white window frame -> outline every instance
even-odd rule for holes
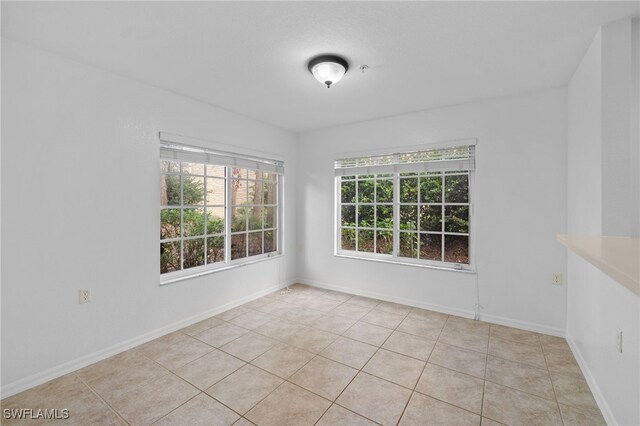
[[[407,170],[388,172],[393,174],[393,249],[392,254],[375,253],[376,240],[374,235],[374,252],[365,252],[342,249],[341,230],[342,201],[341,196],[341,176],[336,174],[334,184],[334,225],[334,255],[340,257],[389,263],[468,273],[475,273],[475,221],[474,206],[475,172],[475,157],[473,167],[468,168],[469,226],[469,264],[464,264],[424,259],[417,259],[399,256],[400,231],[399,214],[401,204],[416,204],[414,203],[400,203],[400,174]],[[467,139],[442,143],[392,149],[398,153],[443,149],[466,145],[476,147],[478,141],[474,139]],[[374,157],[380,155],[386,155],[390,150],[376,151],[337,154],[336,160],[354,157]],[[362,172],[362,167],[358,168],[359,173],[353,175],[345,171],[344,176],[375,175],[386,172],[376,171],[373,165],[368,172]],[[444,214],[442,214],[441,229],[437,234],[442,235],[442,248],[444,256],[444,247],[445,235],[453,235],[457,233],[445,232]],[[442,202],[433,204],[442,205],[443,210],[447,205],[455,205],[461,203],[445,203],[444,197]],[[374,225],[377,203],[377,194],[376,192],[374,205]],[[417,206],[427,205],[431,203],[421,203],[419,198]],[[356,215],[356,242],[358,232]],[[417,233],[430,233],[417,229]]]
[[[274,154],[266,153],[270,158],[262,157],[265,153],[247,151],[235,152],[206,148],[202,146],[211,146],[212,142],[161,132],[159,138],[162,146],[174,145],[192,150],[195,154],[193,159],[174,159],[180,161],[221,166],[225,167],[225,195],[224,216],[225,220],[224,231],[221,235],[225,238],[224,254],[225,260],[220,262],[212,263],[172,272],[160,273],[160,284],[164,285],[184,280],[284,256],[284,162]],[[233,179],[230,174],[232,169],[236,168],[271,172],[274,167],[278,170],[276,174],[276,203],[274,211],[274,217],[276,251],[249,256],[248,251],[248,236],[250,232],[246,226],[244,231],[232,232],[231,227],[232,215],[231,192]],[[231,260],[231,241],[232,235],[245,234],[245,243],[246,257]],[[185,261],[182,256],[182,248],[185,240],[200,238],[205,238],[205,261],[207,256],[206,243],[208,235],[192,237],[185,237],[182,232],[179,238],[160,240],[158,242],[181,241],[181,263]],[[204,154],[219,160],[219,162],[198,160],[196,156]],[[192,207],[181,204],[173,208],[183,209]],[[160,160],[172,160],[161,156]],[[266,229],[262,228],[263,233],[274,228]],[[179,176],[184,176],[182,169]],[[164,207],[159,205],[160,212]],[[205,180],[205,195],[206,193],[206,178]],[[264,165],[259,164],[264,161]],[[227,164],[218,164],[222,162]]]

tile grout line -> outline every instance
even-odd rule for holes
[[[162,368],[168,373],[173,375],[185,382],[200,392],[191,398],[186,401],[180,404],[179,406],[162,416],[158,419],[152,422],[153,423],[158,421],[167,415],[171,412],[183,405],[187,402],[196,397],[201,391],[196,387],[192,384],[179,376],[157,361],[149,357],[145,354],[139,351],[136,351],[139,355]],[[87,384],[90,388],[93,391],[101,397],[110,408],[118,414],[118,416],[124,420],[126,424],[130,425],[130,423],[124,419],[124,417],[109,403],[103,398],[99,395],[98,391],[94,389],[89,385]],[[148,381],[148,383],[144,383],[129,391],[127,394],[131,393],[138,390],[147,385],[157,380],[158,379],[153,379]],[[76,375],[80,380],[84,383],[83,379]]]
[[[555,399],[555,401],[560,417],[560,419],[563,425],[565,424],[564,416],[562,415],[562,411],[560,407],[559,401],[558,401],[552,374],[551,370],[549,368],[549,364],[543,345],[542,349],[543,353],[543,356],[551,384]]]
[[[404,320],[411,311],[411,308],[404,316],[398,325],[393,329],[392,330],[384,341],[378,346],[376,350],[369,358],[364,364],[356,373],[346,386],[340,392],[336,398],[334,403],[341,407],[343,406],[339,404],[337,402],[340,397],[344,392],[351,384],[360,373],[368,374],[370,374],[363,370],[369,363],[382,347],[389,339],[393,333],[399,326]],[[381,303],[382,302],[379,302],[371,308],[368,312],[359,319],[341,335],[341,336],[346,338],[350,338],[343,335],[348,331],[355,325],[365,316],[369,314],[373,309]],[[379,379],[384,380],[389,383],[393,383],[393,384],[397,385],[397,383],[394,383],[381,377],[376,376],[372,374],[370,375]],[[375,423],[379,424],[379,423],[359,413],[355,413],[360,416],[372,421]],[[359,339],[355,341],[359,342]],[[345,407],[344,407],[342,408],[349,409]],[[352,339],[350,340],[354,340],[356,339]],[[360,343],[364,343],[366,342],[362,342]],[[320,421],[320,419],[317,420]],[[371,324],[374,325],[376,324]],[[348,410],[351,411],[353,410]]]
[[[409,314],[414,308],[410,308],[408,312],[404,315],[402,319],[399,323],[391,332],[385,339],[377,348],[376,350],[367,361],[357,372],[351,380],[343,389],[334,400],[337,401],[347,388],[348,388],[358,375],[359,373],[370,374],[362,370],[366,367],[370,361],[371,361],[386,342],[390,338],[394,331],[397,331],[397,327],[406,319]],[[379,302],[371,308],[366,314],[354,323],[352,327],[360,321],[363,317],[367,315],[376,307],[383,302]],[[390,383],[397,384],[382,378],[372,375],[372,376],[386,381]],[[367,417],[357,413],[363,417],[373,421]],[[351,327],[346,330],[343,334],[347,332]],[[340,404],[337,405],[341,406]]]
[[[75,372],[72,374],[77,378],[94,394],[115,414],[118,418],[122,420],[125,424],[130,425],[130,423],[124,419],[124,417],[120,415],[120,413],[111,406],[108,401],[104,398],[83,379]]]
[[[507,361],[525,365],[531,368],[543,369],[524,363],[507,359],[492,354],[490,355],[487,351],[487,362],[485,368],[485,376],[483,390],[482,411],[484,407],[484,396],[486,393],[486,384],[489,383],[496,384],[507,388],[550,401],[546,398],[541,397],[538,395],[500,383],[494,381],[487,378],[488,365],[490,356]],[[533,347],[536,346],[543,350],[543,358],[545,358],[545,366],[546,364],[546,357],[544,357],[544,351],[542,343],[536,333],[535,336],[538,341],[537,345],[527,343],[507,338],[503,336],[495,336],[491,334],[494,324],[490,324],[489,327],[490,331],[488,345],[490,345],[492,337],[512,343],[518,343]],[[550,374],[547,365],[547,373],[551,382]],[[555,398],[555,391],[554,393],[554,400]]]
[[[211,385],[208,389],[214,386],[237,371],[242,368],[246,365],[250,365],[254,367],[262,370],[283,380],[283,382],[277,386],[272,391],[259,401],[243,414],[239,413],[235,410],[207,393],[206,394],[206,390],[202,391],[191,383],[176,374],[170,370],[153,359],[149,359],[162,367],[182,380],[185,381],[200,391],[198,394],[181,404],[173,410],[168,413],[157,420],[154,423],[160,420],[201,394],[205,394],[206,396],[211,398],[240,416],[240,418],[244,418],[253,424],[250,420],[245,418],[245,415],[269,396],[279,388],[285,383],[293,384],[287,380],[289,379],[284,379],[278,376],[251,363],[251,362],[263,354],[259,355],[252,360],[248,362],[229,354],[221,349],[214,346],[206,342],[202,342],[214,348],[214,350],[218,350],[241,361],[245,363],[243,366],[231,372],[222,378]],[[221,347],[238,339],[246,335],[248,333],[244,333],[221,346]],[[237,327],[246,328],[230,322],[229,320],[225,320],[218,318],[223,322],[237,326]],[[278,319],[283,319],[280,317],[278,317],[261,325],[261,326]],[[315,356],[306,363],[300,367],[300,369],[310,362]],[[259,311],[249,308],[244,308],[259,312],[264,313],[266,312]],[[202,331],[210,330],[209,329],[217,327],[218,326],[214,326]],[[276,339],[271,339],[282,343],[287,344]],[[248,332],[252,332],[253,330],[248,329],[247,328]],[[207,355],[207,353],[201,357],[196,359],[199,359]],[[271,348],[264,352],[264,353],[268,352]],[[267,313],[267,314],[275,316],[275,315]],[[190,336],[198,340],[196,337]],[[238,316],[231,318],[230,319],[236,318]],[[243,315],[242,313],[237,316]],[[143,353],[142,355],[146,357]],[[194,360],[189,362],[196,361]],[[237,307],[241,307],[241,305]],[[210,353],[214,351],[208,352]],[[190,363],[184,364],[186,365]],[[296,373],[294,372],[292,375]]]
[[[485,356],[485,363],[483,383],[481,405],[480,409],[481,423],[484,416],[484,409],[486,390],[487,378],[487,374],[489,359],[489,349],[491,338],[491,323],[489,326],[489,332],[487,342],[487,352]]]
[[[249,419],[245,417],[247,414],[278,389],[285,383],[293,384],[286,379],[277,375],[272,372],[266,370],[259,366],[252,364],[253,361],[275,347],[275,345],[270,348],[250,361],[245,363],[245,365],[250,365],[278,378],[284,381],[277,386],[270,392],[257,402],[243,414],[237,413],[241,415],[240,416],[253,424]],[[277,344],[283,344],[294,347],[296,346],[290,345],[278,339],[274,339],[269,336],[263,335],[264,336],[269,338],[277,342]],[[302,366],[297,370],[292,373],[290,377],[310,362],[316,356],[314,356]],[[272,320],[267,323],[278,320],[283,319],[282,317],[277,316]],[[211,387],[223,380],[224,378],[211,385]],[[235,371],[224,377],[226,378],[237,371],[236,369]],[[218,401],[216,398],[208,394],[207,395]],[[262,335],[258,331],[255,333]],[[300,348],[299,348],[295,347],[298,349],[305,350]],[[232,409],[236,413],[238,412]],[[219,402],[223,404],[220,400]],[[266,325],[266,323],[262,325]],[[239,338],[243,336],[237,337]],[[236,340],[238,339],[234,339],[234,341]],[[310,353],[312,352],[306,351]],[[263,311],[258,311],[261,312]],[[274,314],[269,314],[272,315]],[[230,343],[232,342],[227,342]]]
[[[326,400],[330,402],[329,406],[321,415],[316,422],[320,420],[328,410],[334,402],[330,401],[323,397],[309,390],[289,381],[289,377],[290,378],[303,368],[310,362],[318,356],[318,354],[314,354],[301,348],[298,348],[283,341],[278,339],[273,339],[279,343],[294,347],[296,348],[313,354],[314,356],[311,358],[299,368],[297,369],[290,375],[286,379],[281,377],[258,366],[253,364],[250,362],[249,364],[283,380],[284,381],[270,392],[263,398],[251,407],[245,414],[245,415],[251,411],[263,401],[266,399],[278,389],[285,383],[289,383],[290,384],[298,387],[312,393],[317,396]],[[338,306],[340,306],[346,302],[346,301],[339,304]],[[285,318],[279,317],[277,319],[283,319]],[[262,354],[267,352],[272,349],[269,349]],[[258,357],[254,358],[255,361],[260,355]],[[265,336],[270,338],[270,336]]]
[[[369,362],[373,358],[380,349],[385,349],[403,356],[406,356],[420,361],[425,363],[425,367],[424,365],[420,375],[413,388],[412,393],[417,392],[415,389],[420,378],[428,362],[428,358],[426,361],[403,354],[387,349],[382,347],[386,341],[390,338],[394,331],[400,331],[396,329],[402,324],[402,322],[407,318],[408,318],[412,311],[416,309],[421,309],[419,308],[409,307],[409,311],[402,316],[402,320],[400,320],[397,326],[393,329],[364,321],[363,318],[374,310],[381,302],[377,304],[372,306],[367,313],[362,316],[350,327],[342,334],[337,336],[341,337],[367,344],[366,342],[362,342],[345,336],[344,335],[350,328],[360,321],[362,321],[368,324],[380,327],[385,328],[392,331],[376,350],[373,355],[369,358]],[[357,370],[357,372],[353,379],[349,382],[334,401],[329,400],[332,404],[325,411],[320,417],[317,421],[319,421],[330,408],[334,404],[335,404],[352,412],[354,412],[346,407],[342,407],[339,403],[335,402],[351,383],[354,380],[358,373],[362,372],[366,374],[370,374],[375,377],[391,384],[398,385],[397,383],[392,382],[388,380],[370,373],[363,371],[363,368],[369,363],[367,362],[361,369]],[[310,362],[314,359],[318,357],[318,356],[322,358],[329,359],[320,354],[321,350],[318,354],[314,354],[315,356],[288,377],[290,378],[303,368]],[[432,396],[426,395],[431,398],[435,399],[452,406],[463,410],[473,414],[478,416],[478,414],[461,407],[459,407],[446,401],[441,400]],[[450,315],[447,315],[447,319],[440,330],[438,338],[434,342],[434,346],[443,330],[446,323]],[[326,398],[306,388],[300,387],[326,400]],[[417,335],[410,333],[405,333],[413,336],[426,339],[427,340],[431,340],[433,339],[428,339],[423,336]],[[292,382],[285,378],[285,381],[295,386],[300,386]],[[328,360],[339,363],[348,367],[354,368],[350,366],[330,359]],[[370,420],[372,420],[362,414],[356,413],[361,416]],[[394,314],[392,312],[381,310],[380,311],[387,313]],[[339,305],[338,306],[348,302],[348,298],[347,300]],[[310,328],[316,328],[311,325]],[[474,376],[470,376],[470,377],[478,378]],[[408,405],[411,395],[407,403]],[[254,405],[254,407],[259,404],[259,403]],[[363,306],[359,305],[353,304],[357,306]],[[457,372],[456,370],[450,370],[453,371]],[[268,396],[263,399],[264,401]],[[407,404],[404,408],[406,409]],[[418,320],[420,318],[415,318]],[[327,347],[331,345],[330,343]],[[302,347],[298,349],[303,349]],[[331,311],[326,312],[330,313]],[[267,373],[274,374],[269,372]],[[407,388],[401,385],[400,386]],[[286,344],[288,343],[282,342]],[[448,368],[444,367],[449,370]],[[282,385],[278,386],[279,387]],[[403,412],[404,414],[404,409]],[[376,423],[378,422],[373,422]]]
[[[320,421],[322,418],[331,407],[333,404],[337,405],[362,417],[372,421],[377,424],[380,424],[374,421],[363,415],[359,413],[355,413],[355,412],[347,408],[342,406],[336,402],[349,385],[351,384],[357,375],[361,372],[368,374],[362,371],[362,370],[366,365],[375,355],[381,347],[396,329],[394,328],[391,333],[387,337],[371,356],[367,362],[361,368],[357,370],[356,374],[354,376],[333,401],[329,400],[331,403],[327,409],[323,413],[314,424]],[[367,315],[375,309],[375,307],[379,305],[382,302],[380,301],[374,305],[363,315],[359,318],[354,323],[341,334],[337,336],[345,338],[352,340],[362,343],[367,344],[366,342],[362,342],[345,336],[343,334],[347,332]],[[328,360],[334,362],[344,365],[350,368],[354,368],[353,367],[330,359],[320,355],[321,350],[317,355],[316,353],[313,359],[319,356],[320,357]],[[322,398],[327,399],[306,388],[300,387]],[[411,308],[403,318],[403,319],[411,312]],[[338,306],[340,306],[348,302],[348,299]],[[286,381],[292,384],[298,386],[300,386],[288,381],[290,380],[288,378]],[[332,342],[323,349],[324,350],[329,346],[334,343]],[[365,307],[365,306],[354,304],[356,306]],[[378,378],[388,382],[393,383],[384,379]],[[294,372],[289,378],[296,374]],[[296,372],[301,370],[304,366],[299,369]],[[377,325],[375,324],[366,323],[372,325]],[[375,298],[371,300],[376,300]],[[350,319],[355,319],[354,317]],[[331,311],[327,312],[330,313]],[[382,327],[385,328],[387,327]],[[378,376],[373,376],[376,377]]]
[[[155,424],[171,414],[191,401],[197,397],[204,393],[198,389],[200,392],[195,395],[182,403],[167,413],[163,415],[159,418],[150,423],[150,425],[151,425]]]
[[[204,394],[209,397],[211,397],[210,395],[206,394],[206,392],[202,390],[187,380],[178,375],[161,364],[154,360],[149,358],[149,359],[167,370],[171,374],[183,381],[194,388],[199,392],[191,398],[188,399],[176,407],[172,410],[151,423],[153,424],[159,421],[170,414],[186,404],[190,401],[194,399],[199,395]],[[235,411],[225,405],[220,401],[217,401],[221,404],[227,408],[235,412]],[[215,347],[214,350],[218,350]]]
[[[342,394],[353,381],[361,371],[363,367],[367,364],[365,363],[362,368],[358,370],[351,380],[347,384],[331,403],[329,406],[318,419],[314,423],[314,425],[317,424],[331,407],[334,404],[336,404],[336,402]],[[379,303],[377,303],[377,304],[371,307],[363,316],[356,320],[357,321],[353,324],[339,336],[342,337],[346,337],[343,335],[347,332],[365,316],[369,314]],[[369,360],[378,352],[377,351],[369,358]],[[367,417],[363,416],[361,417],[367,418],[368,420],[372,420]],[[338,306],[340,306],[346,303],[349,299],[347,301],[343,302],[344,303]],[[318,354],[317,356],[322,356]],[[359,415],[361,414],[357,413],[355,413]],[[329,346],[331,345],[327,345],[327,347]],[[354,340],[356,339],[351,339]]]
[[[140,355],[146,358],[150,361],[156,364],[167,371],[168,373],[173,375],[186,383],[197,390],[198,392],[197,394],[180,404],[172,410],[154,421],[151,424],[155,423],[168,415],[172,412],[176,410],[202,393],[202,391],[191,383],[187,381],[170,370],[166,367],[155,360],[150,358],[141,352]],[[131,393],[147,385],[143,384],[133,389],[127,393]],[[150,380],[148,384],[158,379],[153,379],[155,380]],[[115,408],[112,409],[117,412]],[[125,423],[130,424],[129,421]]]
[[[186,404],[200,395],[204,394],[237,414],[242,418],[242,415],[225,404],[206,393],[206,390],[202,390],[184,378],[180,376],[157,361],[149,357],[143,353],[139,354],[161,367],[171,374],[198,390],[198,393],[191,398],[188,399],[152,423],[152,424],[156,423],[162,419]],[[212,351],[177,368],[181,368],[188,364],[204,357],[205,356],[210,354],[214,351],[218,350],[243,362],[247,365],[245,361],[223,351],[205,342],[202,342],[214,348]],[[212,384],[209,388],[234,373],[241,368],[245,365],[229,373],[219,380]],[[210,328],[215,328],[215,326]]]
[[[431,357],[436,346],[447,322],[449,321],[450,315],[447,315],[447,317],[439,332],[434,344],[421,371],[409,397],[396,424],[399,424],[402,419],[411,400],[416,392],[417,385],[422,377]]]

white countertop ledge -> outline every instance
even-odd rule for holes
[[[567,235],[558,234],[557,240],[571,250],[601,270],[612,278],[640,297],[640,238],[622,237]]]

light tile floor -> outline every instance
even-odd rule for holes
[[[33,408],[68,409],[71,417],[62,424],[246,425],[413,425],[604,425],[604,421],[565,339],[471,320],[407,306],[295,284],[289,294],[274,293],[1,401],[3,409]],[[20,422],[2,419],[4,426]],[[43,421],[21,422],[39,424]]]

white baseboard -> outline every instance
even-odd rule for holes
[[[575,358],[585,378],[597,404],[605,420],[608,425],[615,425],[620,424],[616,421],[615,417],[590,370],[577,345],[568,331],[566,334],[566,339]]]
[[[379,293],[364,291],[332,284],[306,279],[299,279],[298,282],[304,284],[326,289],[344,292],[391,302],[399,303],[411,306],[430,310],[447,314],[470,318],[474,318],[474,311],[434,304]],[[502,317],[491,315],[481,314],[479,318],[483,321],[545,334],[564,337],[565,331],[564,329]]]
[[[445,306],[421,302],[411,299],[402,298],[374,292],[360,290],[322,282],[306,279],[298,279],[297,282],[321,288],[343,292],[356,295],[373,298],[377,299],[406,305],[430,310],[438,312],[460,316],[468,318],[473,318],[475,312]]]
[[[39,385],[115,355],[152,340],[238,306],[263,296],[298,281],[292,279],[290,281],[277,285],[268,288],[190,317],[116,344],[106,348],[78,358],[8,384],[0,388],[0,398],[5,398]]]
[[[561,337],[565,337],[565,329],[545,325],[541,324],[518,320],[492,315],[484,314],[480,314],[480,320],[491,323],[520,329],[553,336]]]

